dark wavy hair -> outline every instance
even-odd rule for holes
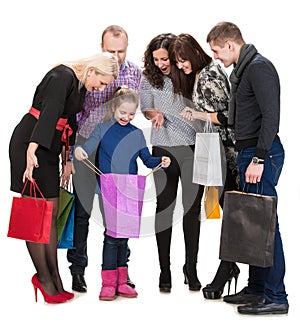
[[[159,89],[162,89],[164,84],[164,79],[163,81],[164,76],[160,70],[155,64],[153,58],[153,52],[159,49],[166,49],[168,52],[171,42],[175,39],[176,35],[169,33],[164,33],[160,34],[151,40],[147,47],[143,57],[144,67],[143,74],[147,79],[152,86]]]
[[[195,38],[189,34],[183,33],[176,37],[169,47],[169,57],[171,65],[171,77],[173,84],[175,94],[181,93],[186,99],[191,99],[193,91],[196,74],[200,72],[201,70],[212,62],[212,58],[205,52]],[[176,63],[180,60],[184,60],[190,61],[192,69],[191,73],[187,75],[180,69],[176,68]]]

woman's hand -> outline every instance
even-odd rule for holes
[[[196,119],[195,115],[196,111],[193,109],[189,107],[185,107],[183,111],[180,113],[180,117],[181,116],[185,119],[189,121],[194,121]]]
[[[39,167],[38,160],[35,154],[36,151],[38,147],[38,144],[36,143],[31,142],[28,146],[26,158],[27,162],[26,165],[26,169],[23,175],[23,182],[27,181],[26,180],[26,178],[30,180],[31,181],[33,181],[33,169]]]
[[[74,152],[76,159],[80,161],[88,158],[88,156],[84,149],[81,147],[76,147],[75,151]]]
[[[154,128],[158,131],[160,130],[163,125],[164,121],[164,117],[161,111],[159,110],[157,110],[157,112],[156,116],[151,119],[151,121],[153,125]]]
[[[164,156],[163,155],[162,160],[161,164],[162,162],[162,167],[165,168],[169,167],[170,163],[171,163],[171,159],[168,157]]]
[[[145,114],[146,118],[148,118],[152,123],[154,128],[158,131],[160,130],[163,125],[164,121],[164,117],[162,112],[158,109],[148,109]]]
[[[183,111],[180,114],[183,118],[189,121],[193,121],[197,119],[199,120],[206,121],[209,117],[210,113],[197,111],[189,107],[185,107]]]

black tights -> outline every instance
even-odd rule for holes
[[[53,208],[51,229],[50,238],[50,244],[43,244],[31,242],[26,242],[27,248],[36,270],[38,278],[44,289],[49,295],[55,295],[59,292],[64,292],[62,281],[60,277],[58,268],[57,249],[57,229],[56,222],[58,211],[58,198],[54,198],[50,199],[46,199],[53,202]]]

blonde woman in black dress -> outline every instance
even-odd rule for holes
[[[76,125],[76,113],[81,112],[86,92],[96,89],[102,90],[118,76],[118,66],[116,58],[108,53],[102,53],[92,57],[57,65],[46,74],[36,89],[30,110],[23,117],[14,130],[10,142],[9,153],[11,168],[11,191],[21,193],[26,179],[35,180],[41,191],[46,199],[53,202],[53,208],[50,240],[49,244],[26,242],[27,248],[37,273],[31,278],[35,291],[39,289],[44,297],[45,302],[52,303],[61,303],[73,298],[74,294],[64,290],[61,278],[59,274],[57,258],[57,232],[56,223],[59,201],[59,189],[60,183],[67,183],[69,174],[62,170],[62,178],[60,182],[60,154],[65,152],[64,147],[75,143]],[[70,139],[64,139],[65,128],[69,128]],[[23,195],[29,196],[29,186],[28,184]],[[63,161],[67,158],[62,156]]]

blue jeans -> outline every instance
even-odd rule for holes
[[[248,291],[255,294],[263,295],[268,301],[281,304],[287,303],[287,295],[285,291],[284,279],[285,271],[285,260],[281,237],[279,229],[278,216],[277,217],[276,222],[274,250],[274,261],[273,266],[264,268],[249,265]],[[258,188],[261,189],[263,195],[277,196],[276,187],[281,173],[284,161],[284,150],[280,141],[274,141],[265,159],[262,177]],[[247,168],[250,163],[255,151],[255,147],[244,149],[238,153],[237,161],[239,169],[241,185],[241,189],[245,189],[246,192],[257,193],[257,184],[253,184],[247,183],[245,186],[245,173]]]
[[[114,270],[118,268],[116,267],[127,267],[127,256],[128,250],[127,252],[128,244],[128,238],[114,238],[110,236],[109,236],[104,233],[103,251],[102,264],[102,270]]]

